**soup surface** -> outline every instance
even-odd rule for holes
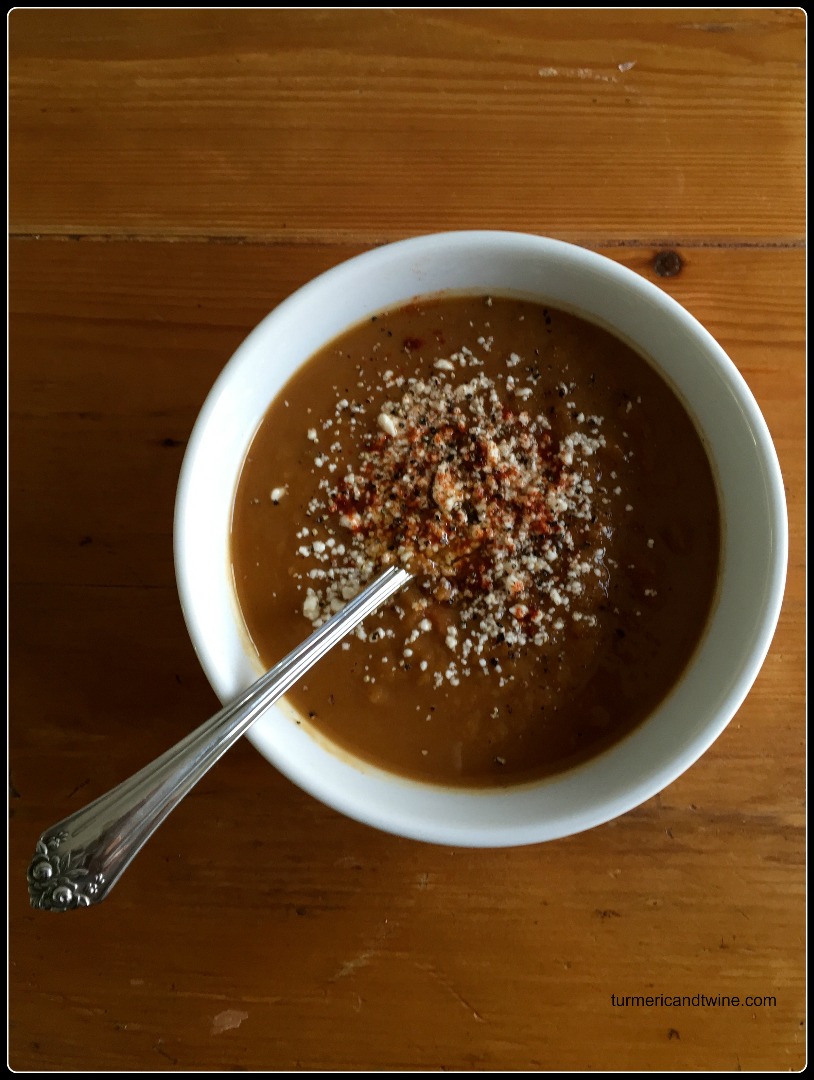
[[[412,582],[328,655],[287,696],[305,722],[351,753],[396,773],[437,783],[476,786],[516,783],[566,769],[611,745],[647,717],[678,681],[704,630],[715,592],[720,546],[719,508],[710,464],[695,427],[672,390],[640,355],[608,332],[572,314],[514,299],[481,296],[434,298],[375,316],[332,342],[299,370],[273,402],[251,445],[236,492],[231,536],[235,588],[247,628],[264,666],[271,667],[390,563],[403,563],[416,574]]]

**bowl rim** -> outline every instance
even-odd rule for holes
[[[788,531],[784,488],[777,455],[765,420],[743,376],[709,331],[674,298],[634,271],[594,251],[564,241],[524,233],[495,230],[462,230],[422,235],[389,243],[347,259],[302,285],[267,314],[242,341],[213,384],[199,412],[186,447],[177,488],[174,517],[174,561],[180,602],[193,647],[212,686],[223,701],[222,687],[214,671],[195,601],[197,583],[189,572],[188,545],[193,542],[190,519],[193,479],[198,457],[223,394],[256,346],[276,324],[305,308],[325,290],[363,268],[371,272],[439,250],[507,250],[563,259],[588,272],[595,272],[628,287],[690,333],[724,379],[754,437],[756,452],[764,468],[772,539],[766,602],[737,679],[716,711],[669,766],[642,778],[630,787],[626,798],[608,801],[604,808],[583,814],[572,811],[561,821],[514,826],[452,820],[430,823],[405,821],[401,805],[360,806],[358,800],[335,789],[328,792],[295,762],[278,753],[277,734],[265,732],[259,723],[247,734],[250,741],[273,764],[298,786],[346,815],[389,832],[431,842],[468,846],[510,846],[553,839],[579,832],[624,814],[672,783],[709,748],[727,726],[749,692],[769,650],[782,606],[788,554]],[[519,795],[520,786],[503,789],[441,789],[449,806],[467,799],[506,801]],[[354,766],[368,774],[383,792],[402,787],[434,790],[438,786],[412,781],[358,762]],[[544,780],[524,787],[541,788],[552,781]],[[716,465],[710,445],[707,450]]]

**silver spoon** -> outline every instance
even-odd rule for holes
[[[42,833],[27,873],[31,906],[44,910],[65,911],[101,902],[154,831],[219,758],[248,730],[251,725],[327,652],[412,577],[403,569],[392,566],[234,701],[153,762],[103,796]]]

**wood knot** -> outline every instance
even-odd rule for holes
[[[653,268],[656,274],[661,277],[672,277],[678,275],[681,271],[683,267],[683,261],[677,252],[668,250],[657,253],[653,260]]]

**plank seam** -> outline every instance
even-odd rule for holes
[[[186,235],[91,233],[20,233],[9,233],[9,241],[107,242],[150,243],[205,243],[241,246],[276,247],[308,246],[337,247],[357,246],[376,247],[407,236],[330,238],[326,237],[192,234]],[[666,248],[728,249],[735,250],[799,250],[806,248],[806,240],[802,238],[731,239],[708,237],[658,237],[635,239],[612,237],[591,237],[569,234],[535,234],[594,248],[629,248],[633,249]],[[412,236],[429,235],[423,232]]]

